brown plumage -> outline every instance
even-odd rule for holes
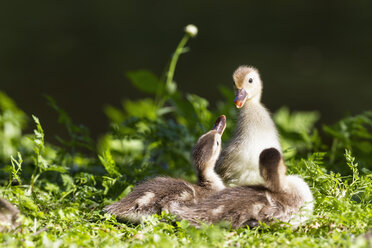
[[[215,223],[223,221],[229,222],[233,228],[245,227],[246,226],[255,227],[261,222],[269,224],[276,220],[290,222],[294,228],[307,219],[308,214],[311,213],[313,206],[312,202],[313,198],[310,190],[307,184],[300,178],[296,176],[286,176],[286,167],[278,150],[274,148],[270,148],[264,150],[260,155],[260,172],[265,182],[265,186],[244,186],[227,188],[212,195],[197,204],[191,206],[179,205],[172,206],[170,212],[182,218],[187,220],[193,225],[198,226],[201,222],[210,223]]]
[[[19,225],[18,221],[17,220],[19,216],[19,210],[14,206],[10,203],[4,199],[0,198],[0,232],[8,231],[13,229]]]
[[[126,197],[119,201],[108,206],[103,210],[115,215],[120,219],[122,219],[137,223],[141,221],[143,216],[148,216],[154,214],[159,214],[163,211],[168,212],[171,207],[178,204],[187,205],[197,203],[201,198],[205,198],[207,195],[218,191],[224,189],[224,185],[219,177],[215,174],[214,169],[215,163],[219,156],[221,149],[221,136],[225,128],[226,122],[225,116],[220,116],[217,120],[212,130],[200,137],[193,149],[192,154],[192,158],[198,174],[198,183],[195,185],[184,180],[165,177],[157,177],[140,184]]]

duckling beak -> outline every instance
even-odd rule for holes
[[[242,88],[237,90],[236,95],[234,102],[237,108],[241,108],[244,104],[247,99],[248,95],[244,88]]]
[[[216,121],[212,129],[212,130],[216,130],[220,135],[222,135],[225,129],[226,125],[226,119],[225,115],[221,115]]]

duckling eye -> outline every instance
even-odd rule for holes
[[[253,79],[251,78],[249,78],[249,83],[252,83],[253,81]]]
[[[216,142],[217,146],[219,146],[219,142],[217,140]]]

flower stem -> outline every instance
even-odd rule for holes
[[[190,35],[186,34],[184,36],[178,45],[172,57],[167,74],[166,83],[166,88],[168,88],[173,81],[174,74],[177,62],[180,55],[184,52],[184,48],[186,44],[190,37]]]

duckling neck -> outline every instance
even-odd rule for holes
[[[251,128],[247,128],[247,123],[251,123],[252,122],[256,123],[258,122],[262,122],[269,118],[270,117],[265,115],[266,110],[261,103],[260,99],[260,95],[258,95],[246,101],[240,111],[236,130],[235,136],[238,137],[243,137],[240,135],[244,135],[241,132],[252,130]]]
[[[206,165],[205,169],[204,169],[198,172],[198,185],[199,185],[206,188],[218,191],[223,189],[226,187],[225,186],[221,178],[216,174],[214,170],[214,166],[215,162],[213,162],[213,166]]]

